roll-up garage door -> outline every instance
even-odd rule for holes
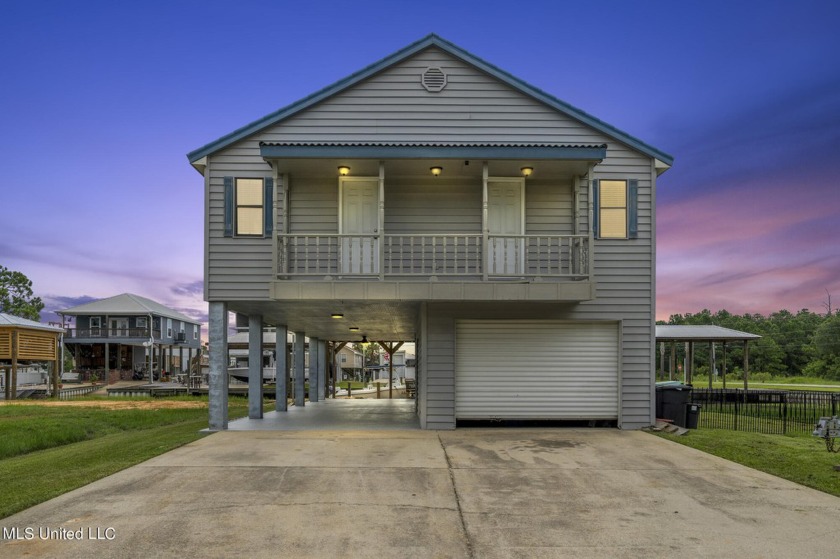
[[[465,320],[457,322],[456,371],[456,419],[618,419],[618,323],[517,320]]]

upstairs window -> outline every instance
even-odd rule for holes
[[[638,180],[610,180],[602,179],[594,181],[593,185],[594,207],[594,222],[593,226],[596,237],[602,239],[621,239],[636,238],[638,230]]]
[[[229,237],[237,236],[260,237],[271,236],[273,223],[272,215],[273,209],[273,179],[269,177],[265,178],[244,178],[224,177],[224,236]]]
[[[245,179],[237,178],[235,194],[236,206],[236,235],[263,235],[263,200],[263,179]]]

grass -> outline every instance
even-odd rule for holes
[[[336,383],[337,389],[347,389],[348,385],[354,390],[364,389],[366,386],[366,384],[358,381],[341,381]]]
[[[840,496],[840,472],[833,470],[834,465],[840,464],[840,454],[828,452],[822,439],[804,434],[768,435],[716,429],[705,429],[691,430],[686,436],[676,436],[660,433],[655,435],[744,465],[836,496]]]
[[[106,409],[83,407],[51,407],[34,404],[0,406],[0,518],[3,518],[205,436],[201,430],[207,427],[207,407],[167,409]],[[247,413],[247,400],[232,397],[229,402],[230,418],[241,417]],[[206,402],[207,397],[191,399]],[[159,402],[173,399],[155,399]]]

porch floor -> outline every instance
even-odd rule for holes
[[[415,412],[415,399],[328,399],[317,403],[307,402],[304,407],[290,406],[286,412],[266,411],[263,419],[253,419],[245,418],[229,421],[229,430],[235,431],[278,430],[414,430],[420,430],[419,418]]]

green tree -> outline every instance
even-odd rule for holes
[[[10,270],[0,264],[0,312],[36,321],[40,321],[40,312],[44,307],[42,300],[33,294],[31,280],[21,272]]]

